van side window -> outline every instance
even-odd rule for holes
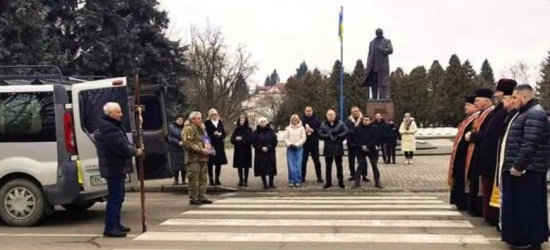
[[[145,106],[145,110],[142,114],[143,118],[143,130],[148,131],[155,130],[161,130],[163,125],[163,120],[162,115],[161,104],[158,98],[154,96],[150,95],[140,96],[140,102]]]
[[[122,120],[124,128],[127,132],[131,132],[131,128],[127,92],[127,87],[117,87],[115,88],[109,88],[97,89],[82,91],[79,94],[81,120],[84,131],[91,134],[97,129],[98,123],[104,114],[103,105],[108,102],[117,102],[121,107],[123,115]]]
[[[37,142],[56,141],[55,111],[54,106],[53,92],[26,92],[22,93],[0,93],[0,142]]]

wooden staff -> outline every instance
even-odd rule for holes
[[[134,96],[135,104],[134,108],[135,112],[135,120],[137,133],[136,142],[136,146],[139,148],[143,148],[143,131],[142,126],[143,122],[142,113],[144,110],[144,106],[140,105],[139,84],[139,79],[138,74],[135,74],[134,81]],[[145,154],[141,154],[143,155],[137,157],[138,175],[140,183],[141,212],[142,224],[142,232],[147,232],[146,218],[145,201],[144,178],[144,160]]]

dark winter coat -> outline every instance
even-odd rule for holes
[[[531,171],[535,171],[545,173],[548,171],[548,167],[550,154],[550,142],[547,116],[545,111],[536,99],[532,99],[525,106],[518,110],[519,113],[515,120],[513,121],[509,131],[506,143],[506,149],[503,170],[509,170],[513,167],[520,171],[526,170]]]
[[[275,175],[277,174],[276,160],[276,149],[278,141],[277,136],[274,130],[267,126],[262,128],[259,125],[253,134],[253,146],[255,150],[254,168],[254,172],[255,176],[260,176],[272,174]],[[262,149],[263,147],[267,147],[268,151],[263,153]]]
[[[373,126],[375,127],[377,137],[376,138],[376,144],[382,144],[385,142],[386,134],[388,130],[387,124],[384,119],[379,120],[381,121],[376,120],[373,122]]]
[[[488,131],[488,127],[491,120],[495,113],[495,109],[487,115],[477,132],[472,132],[470,138],[470,143],[475,143],[475,146],[470,163],[470,169],[468,175],[469,178],[475,178],[481,175],[480,169],[484,168],[484,166],[479,165],[487,161],[482,158],[487,158],[487,156],[482,154],[482,147],[483,139]]]
[[[104,116],[98,124],[98,128],[94,133],[95,143],[99,160],[99,167],[101,176],[106,178],[109,177],[120,177],[132,172],[132,157],[136,155],[137,151],[134,145],[130,144],[125,131],[121,122],[106,116]]]
[[[211,143],[215,150],[216,154],[209,157],[208,164],[219,165],[223,165],[228,163],[225,151],[225,147],[224,140],[226,138],[226,134],[223,123],[220,119],[218,123],[218,127],[215,127],[211,120],[207,120],[205,123],[205,127],[207,134],[211,141]],[[215,131],[221,132],[221,136],[214,135]]]
[[[304,148],[315,147],[319,148],[319,135],[318,135],[321,124],[321,123],[316,117],[313,113],[311,117],[308,117],[304,114],[301,119],[304,126],[305,128],[307,124],[308,126],[314,130],[310,135],[307,135],[306,143],[304,144]]]
[[[323,152],[325,157],[343,156],[344,154],[343,142],[346,138],[347,134],[347,130],[346,125],[342,122],[337,119],[331,124],[327,121],[323,122],[319,131],[319,135],[320,139],[324,140],[324,150]]]
[[[362,116],[360,117],[358,117],[358,121],[359,125],[357,127],[356,124],[352,119],[354,119],[354,118],[350,116],[346,121],[347,134],[346,143],[348,148],[357,146],[356,138],[355,133],[355,128],[360,126],[362,121]]]
[[[479,155],[483,157],[477,157],[474,168],[479,175],[490,178],[493,178],[495,173],[497,162],[497,155],[498,143],[500,138],[500,134],[503,128],[508,112],[504,108],[502,104],[499,104],[492,113],[485,130],[484,131],[479,142],[479,149],[477,144],[476,146],[476,150],[479,150]]]
[[[377,136],[376,133],[376,129],[373,124],[365,125],[361,124],[361,125],[355,128],[355,140],[359,149],[358,150],[358,155],[362,157],[369,155],[376,156],[378,152],[376,148],[376,140]],[[366,145],[368,152],[366,152],[361,148]]]
[[[251,168],[252,164],[252,148],[253,134],[252,129],[249,127],[248,118],[243,125],[240,125],[239,121],[237,121],[237,126],[233,132],[230,141],[234,145],[233,168]],[[240,136],[243,140],[237,141],[235,138]]]
[[[181,126],[176,123],[174,123],[169,126],[168,140],[170,151],[171,167],[174,172],[183,170],[185,162],[185,157],[183,145],[184,144],[180,145],[180,142],[182,142],[181,134],[183,127],[183,123]]]
[[[400,137],[399,129],[396,123],[390,124],[388,122],[386,129],[385,136],[385,140],[384,140],[387,146],[396,146],[398,141]]]

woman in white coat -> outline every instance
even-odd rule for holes
[[[404,153],[406,158],[405,164],[413,164],[413,159],[414,153],[416,149],[416,139],[415,135],[417,131],[417,126],[414,120],[415,119],[411,117],[410,113],[406,113],[404,117],[404,121],[400,124],[399,132],[401,135],[401,149]]]
[[[291,117],[289,126],[286,128],[284,140],[287,146],[287,158],[289,178],[289,185],[292,187],[299,187],[302,180],[302,176],[301,169],[303,157],[303,146],[307,138],[305,130],[298,115],[294,114]]]

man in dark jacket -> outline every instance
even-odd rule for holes
[[[490,200],[494,183],[494,179],[496,166],[498,143],[501,131],[508,113],[503,107],[502,100],[504,95],[512,95],[513,91],[517,84],[513,79],[502,79],[498,81],[494,96],[498,103],[490,117],[487,121],[487,125],[479,141],[479,154],[481,157],[475,157],[476,161],[471,163],[475,166],[476,173],[481,176],[481,187],[483,195],[482,208],[482,215],[486,221],[495,226],[498,224],[499,210],[490,206]]]
[[[126,174],[131,172],[132,168],[131,157],[143,155],[143,148],[136,149],[129,141],[127,137],[121,121],[123,115],[120,107],[118,103],[108,102],[103,107],[105,115],[99,123],[98,129],[94,132],[95,143],[99,160],[100,175],[107,180],[108,193],[105,217],[105,222],[104,237],[125,237],[130,228],[123,226],[120,220],[120,214],[125,195],[125,178]]]
[[[321,166],[319,158],[319,143],[318,130],[320,129],[321,123],[316,117],[312,108],[313,107],[309,106],[305,108],[304,114],[302,117],[302,122],[305,127],[306,131],[307,139],[305,143],[303,148],[302,173],[302,183],[304,183],[306,179],[307,167],[308,158],[310,154],[312,159],[314,163],[317,180],[318,183],[322,183],[324,182],[322,177]]]
[[[385,136],[385,140],[384,140],[386,148],[385,152],[387,157],[387,162],[385,163],[390,163],[391,160],[392,164],[396,164],[396,150],[397,142],[399,139],[400,135],[398,126],[394,123],[393,119],[389,119],[386,130]]]
[[[324,189],[330,188],[332,185],[332,164],[334,160],[336,164],[337,176],[340,188],[345,188],[343,177],[343,173],[342,160],[344,152],[343,146],[343,142],[345,139],[348,132],[344,123],[336,118],[336,114],[334,110],[331,109],[327,111],[327,120],[323,122],[319,131],[319,137],[324,140],[324,153],[326,164],[326,184],[324,185]]]
[[[369,116],[363,116],[362,119],[362,124],[355,128],[355,140],[357,145],[359,149],[357,153],[359,161],[359,166],[355,174],[355,184],[353,188],[360,188],[360,177],[361,173],[367,169],[367,156],[372,166],[375,182],[375,187],[382,188],[380,181],[380,174],[377,165],[376,159],[378,155],[376,148],[376,130],[372,124]]]
[[[385,134],[387,131],[387,124],[384,119],[380,113],[377,113],[375,116],[374,126],[375,126],[377,133],[376,145],[378,149],[382,152],[383,159],[385,163],[389,163],[387,155],[385,149]]]
[[[528,85],[518,85],[514,91],[513,96],[518,111],[512,120],[504,137],[506,142],[502,176],[502,185],[503,193],[501,215],[502,240],[510,245],[514,249],[540,249],[540,245],[549,238],[546,180],[546,175],[550,158],[550,142],[546,112],[534,97],[533,89]]]
[[[360,126],[362,121],[361,121],[363,116],[360,110],[356,105],[351,108],[351,114],[345,123],[348,131],[346,141],[347,148],[348,154],[348,164],[350,175],[349,181],[355,180],[355,160],[359,158],[357,154],[359,149],[357,142],[356,144],[355,128]],[[369,181],[366,178],[366,169],[362,173],[363,181]]]

